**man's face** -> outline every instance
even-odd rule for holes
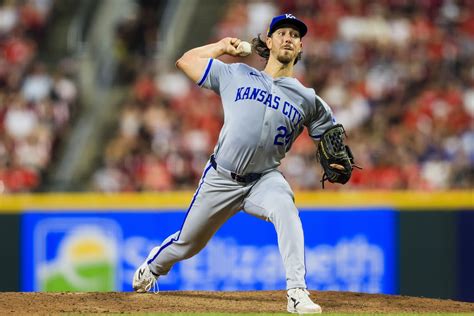
[[[267,38],[267,46],[270,50],[270,55],[277,59],[280,63],[285,64],[293,63],[302,49],[302,44],[300,36],[299,31],[291,27],[283,27],[276,30],[271,36]]]

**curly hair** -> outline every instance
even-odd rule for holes
[[[270,54],[270,50],[267,46],[265,41],[261,39],[261,33],[259,33],[257,37],[253,38],[251,43],[252,45],[253,50],[260,56],[268,61]],[[294,62],[294,66],[302,57],[302,52],[300,52]]]

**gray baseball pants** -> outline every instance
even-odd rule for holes
[[[231,179],[230,172],[218,166],[216,170],[208,163],[191,203],[180,231],[173,234],[164,240],[161,246],[152,249],[147,259],[150,270],[157,275],[166,275],[175,263],[193,256],[203,249],[210,239],[227,220],[241,210],[257,217],[273,223],[277,233],[279,250],[282,257],[286,273],[287,289],[294,288],[306,288],[305,278],[304,245],[304,239],[302,226],[298,210],[294,203],[293,192],[281,173],[277,170],[273,170],[265,174],[257,181],[249,184],[241,184]]]

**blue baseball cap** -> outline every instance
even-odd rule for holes
[[[283,14],[273,18],[270,24],[267,34],[267,36],[271,36],[275,30],[279,28],[284,25],[289,25],[293,26],[299,31],[301,39],[307,32],[307,27],[301,20],[297,19],[294,15],[290,14]]]

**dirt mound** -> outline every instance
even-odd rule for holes
[[[37,314],[78,313],[118,313],[201,312],[254,313],[258,312],[275,313],[286,312],[286,300],[284,291],[223,292],[189,291],[175,291],[156,294],[149,293],[145,294],[111,292],[107,293],[18,293],[8,292],[0,293],[0,315],[13,314]],[[323,307],[323,312],[340,313],[405,313],[474,312],[474,303],[403,296],[323,291],[325,292],[312,291],[312,298]]]

